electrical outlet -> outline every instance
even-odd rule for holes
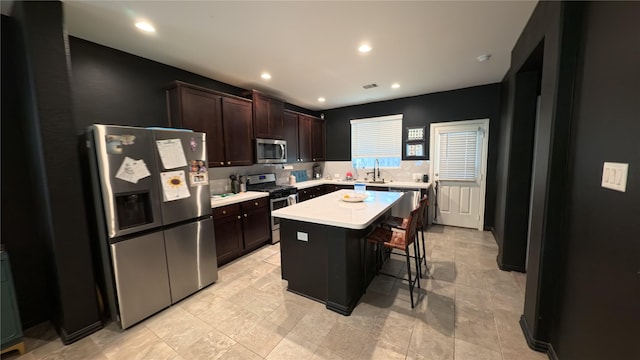
[[[627,163],[621,163],[605,162],[603,166],[603,170],[601,186],[607,188],[618,191],[625,192],[626,190],[627,177],[629,164]]]
[[[298,231],[297,234],[297,240],[301,241],[308,242],[308,233]]]

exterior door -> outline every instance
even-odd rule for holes
[[[483,230],[486,181],[486,172],[489,119],[461,121],[431,124],[430,139],[430,154],[432,154],[432,177],[436,185],[436,204],[433,222],[438,224],[472,228]]]

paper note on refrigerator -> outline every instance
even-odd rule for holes
[[[157,140],[156,142],[160,158],[165,169],[172,169],[187,166],[187,163],[183,149],[182,144],[180,139],[167,139],[165,140]]]
[[[136,184],[140,179],[150,176],[149,170],[143,160],[135,160],[129,157],[125,157],[122,163],[115,176],[116,178]]]
[[[185,173],[182,169],[178,171],[162,172],[160,174],[163,192],[163,200],[166,202],[190,197],[190,193],[186,182]]]

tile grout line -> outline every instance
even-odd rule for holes
[[[452,352],[454,360],[456,359],[456,332],[457,324],[456,326],[457,314],[457,307],[456,303],[457,293],[457,275],[453,280],[453,284],[454,284],[453,288],[454,292],[453,297],[453,317],[454,321],[453,328],[453,345]],[[454,239],[453,250],[454,253],[453,260],[454,269],[456,269],[456,275],[457,273],[456,265],[457,251],[457,246]],[[450,234],[449,237],[451,239]]]

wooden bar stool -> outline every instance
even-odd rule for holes
[[[416,237],[420,232],[421,242],[421,248],[419,245],[416,251],[416,255],[420,260],[419,264],[424,263],[425,269],[427,269],[426,249],[425,244],[424,233],[427,223],[426,218],[426,214],[428,206],[428,196],[426,193],[420,200],[418,208],[419,210]],[[392,216],[386,219],[382,224],[389,227],[401,230],[405,230],[408,222],[408,218],[404,218]],[[422,267],[419,265],[418,272],[421,277],[425,277],[422,272]]]
[[[411,301],[411,307],[414,308],[414,304],[413,291],[416,285],[420,288],[419,276],[420,260],[419,256],[410,256],[410,245],[413,244],[416,255],[418,250],[416,239],[417,224],[419,216],[419,212],[420,208],[417,208],[412,211],[407,219],[407,225],[404,231],[397,231],[391,230],[381,227],[376,228],[366,239],[367,242],[376,246],[376,252],[377,260],[380,256],[378,253],[382,246],[391,250],[391,253],[397,254],[405,256],[407,264],[407,275],[408,279],[391,274],[382,273],[378,271],[378,274],[385,275],[408,281]],[[416,277],[412,280],[411,269],[411,258],[414,258],[416,265]],[[394,253],[393,250],[401,251],[401,253]]]

